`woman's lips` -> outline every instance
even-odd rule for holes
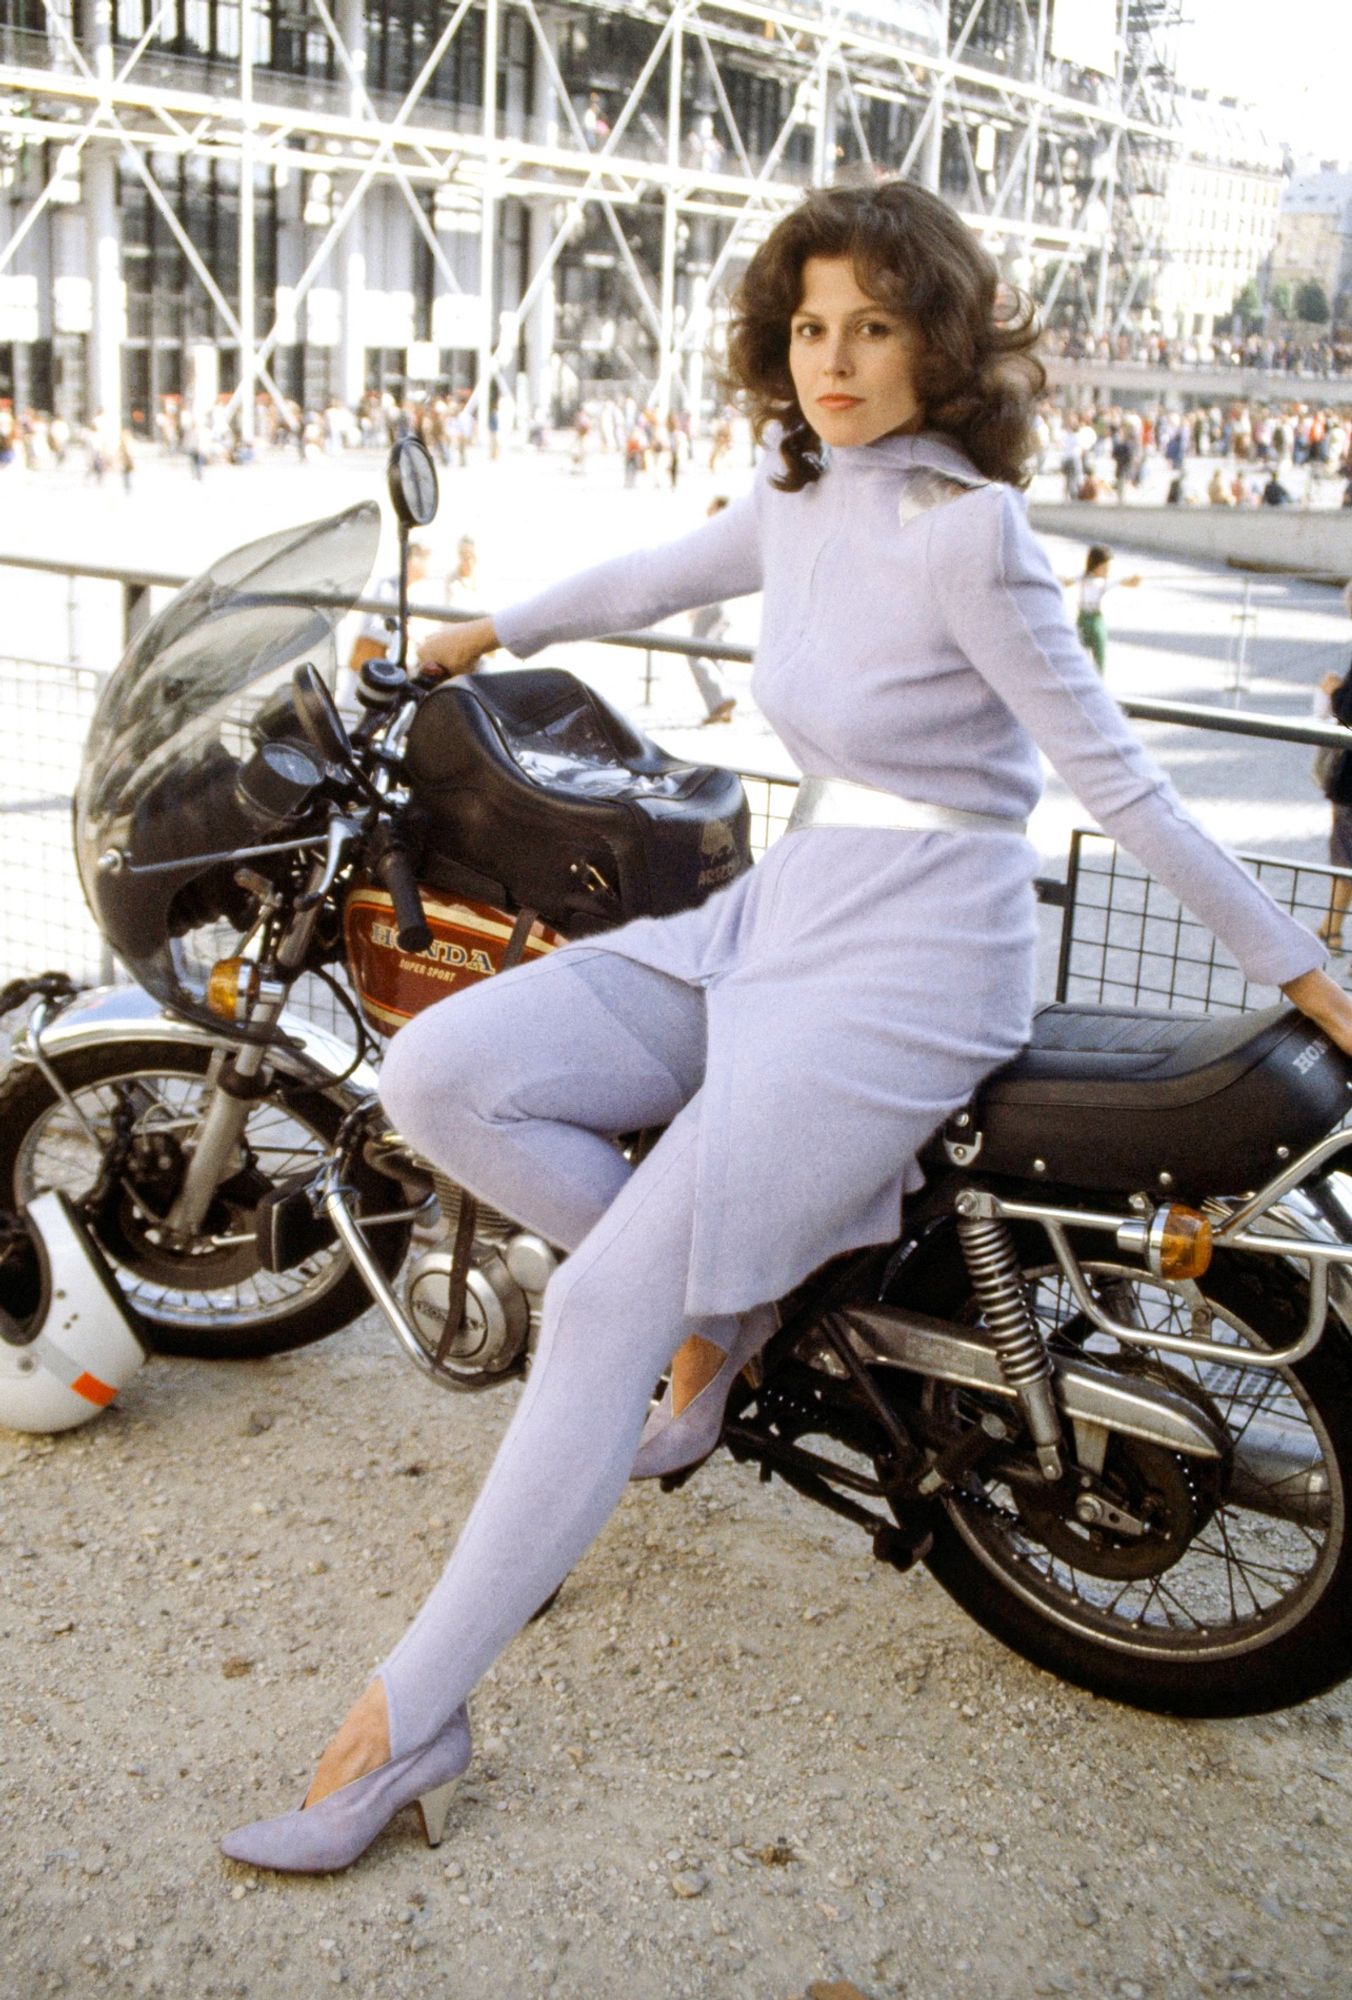
[[[841,410],[853,408],[864,399],[842,394],[831,394],[817,398],[820,407],[830,410]]]

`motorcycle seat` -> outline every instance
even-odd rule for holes
[[[1237,1194],[1260,1185],[1352,1111],[1352,1064],[1297,1010],[1284,1004],[1253,1013],[1215,1017],[1056,1002],[1038,1010],[1029,1046],[985,1083],[960,1123],[947,1128],[947,1158],[965,1170],[1128,1192],[1158,1188],[1180,1195]]]

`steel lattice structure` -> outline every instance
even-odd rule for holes
[[[257,392],[281,403],[298,393],[278,375],[297,349],[328,347],[338,358],[327,391],[353,403],[371,380],[371,354],[434,348],[436,377],[456,372],[478,402],[504,392],[561,410],[601,371],[657,405],[699,404],[726,286],[752,248],[807,185],[901,173],[941,190],[995,250],[1008,274],[1038,290],[1046,313],[1109,331],[1149,301],[1167,161],[1180,147],[1169,46],[1175,0],[1080,0],[1113,9],[1110,75],[1057,55],[1047,0],[730,0],[284,0],[0,0],[0,308],[10,336],[32,326],[32,278],[65,288],[67,333],[88,338],[85,405],[121,409],[122,292],[134,254],[120,211],[144,215],[143,233],[173,259],[202,310],[192,322],[226,354],[236,421],[250,435]],[[372,269],[401,230],[430,307],[420,331],[397,283],[380,292],[386,339],[372,340]],[[204,175],[230,190],[230,244],[198,241],[187,183]],[[59,271],[51,243],[74,192],[86,239],[85,270]],[[290,243],[288,270],[259,285],[263,232]],[[395,27],[405,88],[387,88]]]

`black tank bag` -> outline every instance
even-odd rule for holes
[[[664,753],[579,679],[558,669],[524,669],[454,679],[423,702],[408,734],[405,759],[413,803],[424,820],[421,876],[429,886],[532,910],[570,937],[590,934],[642,915],[664,915],[695,906],[751,865],[748,803],[736,772],[685,763]]]

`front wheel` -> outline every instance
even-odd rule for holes
[[[258,1358],[314,1342],[346,1326],[372,1303],[366,1286],[341,1247],[331,1243],[286,1272],[273,1273],[261,1266],[253,1236],[253,1211],[270,1186],[318,1167],[330,1151],[344,1113],[318,1091],[276,1088],[250,1107],[238,1169],[218,1192],[197,1239],[185,1247],[167,1245],[147,1218],[170,1207],[185,1165],[183,1138],[194,1130],[210,1088],[211,1049],[147,1042],[96,1046],[55,1056],[53,1065],[78,1117],[32,1064],[16,1064],[0,1087],[0,1206],[16,1206],[46,1188],[59,1188],[80,1205],[98,1185],[110,1148],[121,1147],[126,1165],[99,1204],[93,1229],[154,1350],[205,1359]],[[402,1207],[398,1187],[358,1160],[351,1175],[360,1214]],[[398,1269],[408,1241],[407,1223],[374,1229],[371,1246],[389,1273]]]
[[[1049,1343],[1121,1371],[1158,1380],[1203,1406],[1229,1433],[1231,1460],[1223,1468],[1113,1436],[1103,1476],[1145,1531],[1128,1538],[1086,1529],[1066,1502],[981,1467],[950,1492],[940,1510],[928,1566],[945,1590],[983,1627],[1034,1663],[1092,1691],[1150,1710],[1211,1717],[1265,1712],[1310,1699],[1352,1676],[1352,1546],[1347,1513],[1352,1484],[1352,1361],[1347,1332],[1331,1311],[1325,1338],[1304,1362],[1277,1372],[1245,1364],[1240,1344],[1272,1348],[1294,1342],[1305,1325],[1306,1287],[1290,1266],[1256,1257],[1219,1259],[1201,1282],[1164,1282],[1124,1263],[1085,1261],[1086,1276],[1119,1323],[1236,1346],[1234,1365],[1109,1342],[1078,1312],[1061,1273],[1030,1238],[1020,1243],[1028,1296]],[[979,1318],[958,1255],[942,1255],[923,1296],[908,1283],[908,1302],[973,1322]],[[970,1424],[983,1412],[979,1395],[930,1383],[924,1393],[932,1413]]]

